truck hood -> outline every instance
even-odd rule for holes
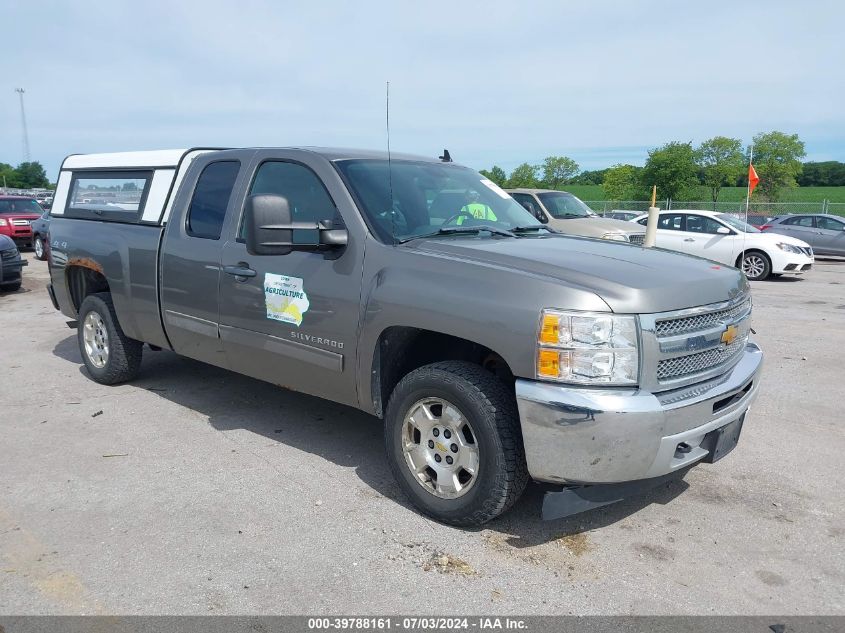
[[[565,234],[600,237],[606,233],[645,234],[645,228],[635,223],[608,218],[594,217],[584,218],[550,219],[548,226]]]
[[[494,239],[486,237],[450,237],[414,240],[406,245],[420,252],[485,265],[505,267],[531,275],[554,279],[563,285],[592,292],[600,297],[616,313],[650,313],[681,309],[728,300],[748,290],[748,283],[739,270],[701,258],[656,248],[649,249],[625,243],[560,235],[550,236]]]

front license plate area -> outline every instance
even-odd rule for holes
[[[711,463],[715,462],[722,458],[731,452],[737,445],[745,417],[745,412],[741,417],[734,421],[726,425],[707,434],[701,446],[709,451],[708,455],[704,458],[704,462]]]

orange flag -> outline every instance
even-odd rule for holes
[[[749,196],[752,194],[760,179],[755,170],[753,164],[749,163],[748,179],[749,185]]]

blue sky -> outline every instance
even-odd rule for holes
[[[824,0],[675,2],[671,1],[442,2],[237,1],[123,2],[4,0],[1,51],[5,63],[0,85],[0,162],[19,163],[22,157],[17,87],[25,88],[31,152],[54,180],[61,160],[66,154],[193,146],[318,145],[385,148],[385,81],[391,82],[391,148],[434,156],[447,146],[457,161],[480,169],[497,163],[508,171],[523,161],[538,162],[548,155],[570,155],[586,170],[621,162],[643,164],[647,149],[671,140],[698,142],[718,134],[750,140],[754,133],[776,129],[801,135],[811,160],[845,160],[845,37],[845,2]]]

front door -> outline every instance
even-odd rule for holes
[[[845,221],[824,216],[816,216],[816,225],[818,233],[816,241],[812,246],[822,254],[845,256]]]
[[[737,236],[734,230],[729,228],[730,234],[719,234],[717,231],[726,227],[718,221],[708,216],[695,214],[686,214],[682,242],[686,246],[685,251],[686,252],[731,266],[735,263],[734,252],[738,257],[738,250],[736,246]]]
[[[363,236],[350,230],[348,245],[338,252],[294,251],[286,255],[257,256],[248,254],[243,236],[242,212],[238,212],[227,226],[228,240],[223,250],[220,290],[220,334],[229,365],[233,370],[295,390],[331,398],[336,401],[357,406],[356,373],[357,335],[363,262]],[[308,157],[306,152],[266,150],[258,153],[251,169],[253,174],[247,194],[277,194],[287,198],[293,222],[313,222],[328,220],[349,226],[334,199],[342,197],[339,178],[325,159]]]

